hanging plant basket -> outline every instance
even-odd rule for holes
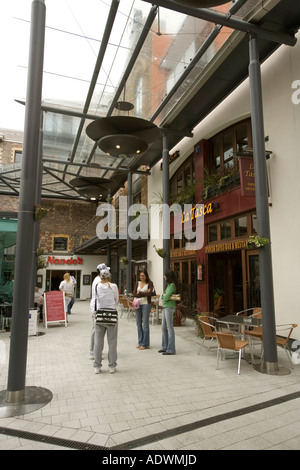
[[[157,253],[161,258],[165,258],[166,254],[166,251],[164,249],[160,248],[156,248],[156,247],[154,244],[153,246],[155,249]]]
[[[256,236],[249,236],[246,246],[249,249],[256,249],[264,246],[268,244],[269,243],[269,239],[267,238]]]
[[[35,206],[35,213],[34,217],[35,221],[38,221],[42,219],[48,214],[49,210],[40,206]]]

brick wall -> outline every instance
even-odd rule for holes
[[[72,253],[74,249],[75,238],[78,231],[80,231],[96,214],[96,204],[80,201],[71,201],[43,199],[42,202],[42,207],[48,209],[49,211],[45,218],[42,219],[40,223],[40,233],[39,238],[40,244],[40,248],[44,250],[44,253],[51,253],[53,250],[53,237],[65,237],[69,239],[68,248],[68,253]]]

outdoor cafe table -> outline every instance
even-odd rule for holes
[[[217,321],[218,324],[225,324],[229,326],[238,326],[240,330],[240,334],[243,340],[245,339],[245,328],[254,327],[258,327],[262,326],[262,318],[254,317],[250,317],[239,315],[228,315],[221,318],[218,318]],[[241,356],[245,359],[248,360],[249,363],[251,363],[251,358],[249,359],[244,353],[244,351],[242,351],[243,355]],[[251,344],[249,344],[249,345],[251,349]]]

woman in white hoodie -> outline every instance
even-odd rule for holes
[[[118,324],[112,325],[100,325],[95,322],[94,353],[94,373],[99,374],[102,366],[102,353],[104,345],[104,340],[105,334],[107,334],[108,348],[108,364],[110,373],[114,373],[117,365],[117,346]],[[107,268],[100,271],[99,280],[95,287],[95,295],[96,299],[95,310],[100,309],[115,309],[119,300],[119,294],[117,285],[111,282],[111,276],[110,272]]]

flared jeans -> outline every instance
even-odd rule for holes
[[[136,321],[138,338],[138,346],[142,346],[146,348],[149,348],[150,344],[150,333],[149,320],[151,308],[151,304],[144,304],[139,306],[135,313],[136,317]]]

